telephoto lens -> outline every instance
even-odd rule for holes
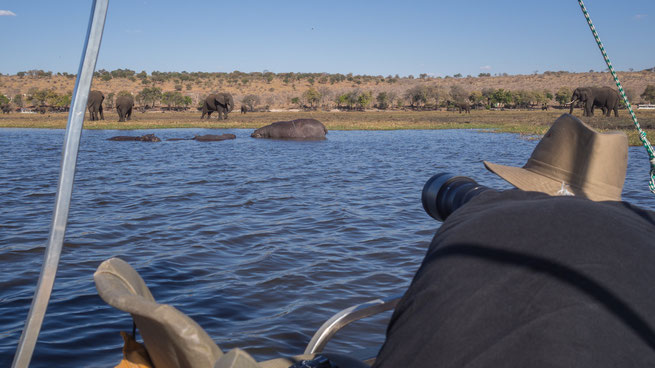
[[[464,176],[455,176],[449,173],[440,173],[431,177],[426,183],[422,191],[422,204],[426,213],[438,221],[445,221],[449,215],[463,205],[467,203],[470,199],[483,192],[491,189],[484,186],[480,185],[472,179]]]

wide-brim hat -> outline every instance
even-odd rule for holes
[[[627,168],[628,145],[627,136],[621,132],[600,133],[570,114],[564,114],[556,120],[535,148],[527,163],[522,167],[516,167],[496,164],[484,161],[484,165],[491,171],[518,188],[527,191],[538,191],[552,195],[571,194],[585,197],[594,201],[613,200],[620,200]]]

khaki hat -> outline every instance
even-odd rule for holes
[[[613,200],[621,200],[621,194],[627,168],[628,145],[627,136],[621,132],[600,133],[570,114],[564,114],[556,120],[548,131],[537,145],[528,161],[522,168],[495,164],[484,161],[486,168],[521,190],[542,192],[552,195],[570,195],[583,196],[594,201]]]

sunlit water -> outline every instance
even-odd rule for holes
[[[419,199],[424,182],[435,173],[446,171],[472,177],[484,185],[502,189],[510,186],[484,169],[482,160],[523,166],[537,142],[514,135],[467,131],[330,131],[326,141],[312,142],[260,140],[249,138],[250,130],[156,130],[162,139],[212,133],[235,133],[236,140],[217,142],[182,141],[155,143],[106,141],[110,137],[126,133],[114,131],[83,131],[66,240],[52,297],[32,361],[32,367],[71,366],[111,367],[120,361],[122,341],[118,331],[131,331],[131,317],[107,305],[97,295],[92,276],[99,263],[111,257],[121,257],[138,270],[159,302],[171,304],[195,319],[225,351],[241,346],[259,359],[301,353],[315,330],[334,313],[346,307],[380,297],[403,293],[439,224],[424,213]],[[63,130],[34,130],[0,129],[0,367],[10,366],[37,282],[52,215],[64,134]],[[655,197],[647,191],[648,161],[643,147],[631,147],[629,169],[623,199],[655,210]],[[346,331],[328,348],[343,352],[374,346],[383,341],[385,316]],[[128,134],[141,135],[152,131],[136,131]]]

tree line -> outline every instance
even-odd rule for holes
[[[372,106],[379,109],[401,108],[420,109],[432,109],[447,108],[463,102],[481,108],[532,108],[549,105],[553,100],[561,106],[571,101],[572,87],[562,87],[554,93],[546,89],[524,90],[508,90],[501,88],[484,88],[480,91],[467,92],[462,86],[454,85],[449,89],[436,85],[420,85],[409,88],[402,94],[391,91],[378,92],[374,97],[373,92],[355,88],[347,92],[337,93],[325,88],[309,88],[299,96],[291,98],[290,103],[300,108],[313,109],[334,107],[343,110],[363,110]],[[138,104],[148,109],[163,104],[169,109],[188,109],[192,104],[194,99],[177,91],[163,91],[160,87],[145,87],[134,96],[128,91],[106,94],[104,103],[107,108],[113,108],[116,97],[123,95],[132,96]],[[32,106],[44,106],[59,111],[67,111],[70,107],[72,91],[60,94],[52,90],[31,87],[25,95],[18,94],[11,98],[0,93],[0,106],[12,104],[17,107]],[[251,111],[255,110],[261,99],[256,94],[248,94],[240,100]],[[645,101],[655,104],[655,85],[648,85],[639,96]],[[636,95],[627,89],[628,99],[634,100]],[[199,99],[200,104],[205,99]]]
[[[63,111],[68,111],[72,97],[72,92],[60,94],[53,90],[43,89],[32,87],[27,91],[26,95],[18,94],[11,98],[8,97],[3,94],[0,94],[0,106],[9,105],[10,103],[19,108],[30,105],[35,106],[48,106],[56,110]]]
[[[180,86],[175,89],[181,92],[183,84],[198,83],[209,80],[222,80],[230,84],[246,84],[259,80],[271,84],[276,78],[286,84],[304,80],[311,85],[318,84],[333,84],[346,81],[358,84],[373,82],[378,82],[394,83],[403,78],[397,74],[385,76],[358,75],[351,73],[344,74],[338,73],[334,74],[324,73],[296,73],[292,72],[282,73],[275,73],[268,71],[247,73],[236,70],[232,72],[167,72],[153,71],[149,74],[145,71],[137,72],[133,70],[120,68],[112,71],[101,69],[94,72],[94,77],[104,81],[122,78],[127,79],[133,82],[139,81],[144,85],[168,82],[173,82]],[[63,76],[70,78],[75,78],[77,74],[61,73],[54,73],[50,71],[37,70],[17,71],[16,76],[21,77],[48,78],[54,75]],[[405,78],[414,79],[411,75]]]
[[[153,84],[167,82],[173,82],[181,88],[184,83],[197,83],[208,80],[222,80],[230,84],[247,84],[256,81],[264,81],[269,84],[278,79],[287,84],[303,80],[307,81],[310,85],[319,84],[333,84],[346,81],[358,84],[373,82],[395,83],[401,78],[397,73],[395,76],[389,75],[385,77],[380,75],[376,76],[347,74],[309,73],[274,73],[269,71],[245,73],[237,70],[230,72],[167,72],[153,71],[150,75],[145,71],[138,72],[128,69],[119,69],[111,71],[101,69],[95,72],[94,77],[107,81],[117,78],[125,78],[134,82],[140,80],[142,84]]]
[[[178,91],[169,91],[163,92],[161,88],[157,87],[144,87],[135,97],[135,99],[138,104],[146,107],[155,107],[159,103],[166,105],[168,109],[177,108],[188,108],[193,102],[192,97],[184,95]]]
[[[396,83],[401,77],[397,75],[375,76],[346,74],[308,73],[275,73],[267,71],[246,73],[235,71],[229,73],[187,72],[138,72],[128,69],[118,69],[110,71],[102,69],[95,72],[95,77],[105,81],[117,78],[123,78],[135,81],[141,80],[144,88],[134,96],[136,103],[142,106],[154,107],[160,104],[170,108],[188,108],[193,102],[193,98],[183,93],[185,83],[187,90],[191,89],[189,83],[212,78],[230,83],[247,84],[257,79],[262,79],[269,83],[278,77],[284,84],[304,80],[310,85],[301,95],[284,97],[285,101],[300,108],[316,109],[321,108],[334,108],[346,110],[360,110],[372,107],[383,109],[395,108],[432,109],[448,107],[455,103],[465,102],[480,108],[532,108],[551,104],[555,102],[562,105],[570,101],[572,87],[562,87],[556,91],[541,89],[525,90],[512,90],[500,88],[485,88],[475,91],[467,91],[459,85],[453,85],[448,88],[429,81],[404,89],[402,84],[392,88],[372,87],[388,91],[377,92],[362,90],[359,85],[373,81],[377,84],[382,83]],[[13,97],[1,95],[0,105],[12,104],[18,107],[29,106],[47,106],[59,109],[66,109],[70,106],[71,92],[58,93],[53,90],[33,88],[25,94],[18,94]],[[641,95],[627,89],[628,98],[634,102],[638,95],[645,101],[655,102],[655,86],[648,85]],[[47,78],[53,76],[52,72],[40,70],[31,70],[17,73],[20,78]],[[262,101],[258,95],[250,94],[241,98],[241,103],[253,112]],[[352,88],[347,91],[332,91],[324,85],[351,81]],[[113,108],[114,98],[122,94],[131,94],[125,90],[115,94],[110,92],[106,97],[105,103],[108,108]],[[165,92],[155,84],[168,81],[174,82],[174,90]],[[217,84],[205,82],[205,90],[213,90],[223,88],[222,82]],[[56,73],[69,78],[75,78],[74,74]],[[429,79],[428,74],[420,74],[419,79]],[[479,77],[492,77],[487,73],[481,73]],[[545,72],[543,74],[558,74],[566,72]],[[452,78],[461,78],[461,74],[455,74]],[[654,73],[655,68],[645,70]],[[272,103],[270,97],[266,103]]]
[[[33,87],[28,90],[26,94],[17,94],[11,98],[0,93],[0,106],[13,105],[18,108],[29,107],[45,107],[57,111],[68,111],[72,100],[72,91],[61,93],[48,89],[41,89]],[[193,102],[192,98],[177,91],[171,91],[163,92],[161,88],[157,87],[145,87],[134,96],[131,92],[123,90],[117,93],[112,92],[107,94],[103,103],[106,108],[114,108],[114,102],[116,98],[123,95],[133,97],[138,104],[148,107],[154,107],[158,104],[166,105],[169,109],[178,108],[188,108]]]
[[[511,90],[500,88],[483,88],[482,90],[469,92],[459,85],[453,85],[449,89],[436,85],[419,85],[410,88],[401,93],[390,91],[379,92],[374,96],[373,91],[364,91],[356,88],[350,91],[341,93],[334,93],[328,89],[320,89],[310,88],[299,96],[292,98],[290,102],[300,108],[308,109],[329,108],[333,107],[343,110],[363,110],[372,106],[378,109],[402,108],[419,109],[433,109],[448,108],[457,104],[466,103],[479,108],[545,108],[554,102],[562,106],[570,102],[574,88],[568,87],[562,87],[553,93],[549,89],[519,90]],[[640,96],[642,100],[655,103],[655,86],[649,84]],[[635,101],[636,94],[632,91],[626,90],[629,99]]]
[[[356,84],[375,83],[385,83],[392,84],[404,79],[416,79],[413,75],[402,76],[396,75],[362,75],[350,73],[345,74],[337,73],[296,73],[292,72],[282,73],[276,73],[266,70],[259,72],[251,72],[247,73],[236,70],[231,72],[169,72],[153,71],[149,74],[145,71],[138,72],[134,70],[121,68],[110,71],[101,68],[95,72],[94,77],[104,81],[123,78],[134,82],[139,81],[145,85],[169,82],[175,82],[177,92],[183,90],[185,84],[189,90],[191,83],[201,84],[210,80],[223,81],[230,85],[246,85],[255,81],[263,81],[270,84],[277,78],[285,84],[303,81],[307,82],[310,86],[325,84],[334,84],[346,81]],[[34,70],[22,71],[15,74],[19,77],[27,77],[46,78],[53,75],[52,71]],[[498,73],[494,75],[490,73],[479,73],[477,78],[507,77],[508,73]],[[442,79],[442,77],[432,76],[426,73],[421,73],[417,78],[424,80],[433,79]],[[542,75],[555,75],[570,74],[565,71],[544,71]],[[444,76],[443,79],[453,78],[457,79],[464,78],[461,73],[456,73],[452,76]],[[55,74],[73,78],[76,74],[62,73]],[[645,69],[646,72],[655,72],[655,68]],[[470,74],[465,78],[473,78]]]

